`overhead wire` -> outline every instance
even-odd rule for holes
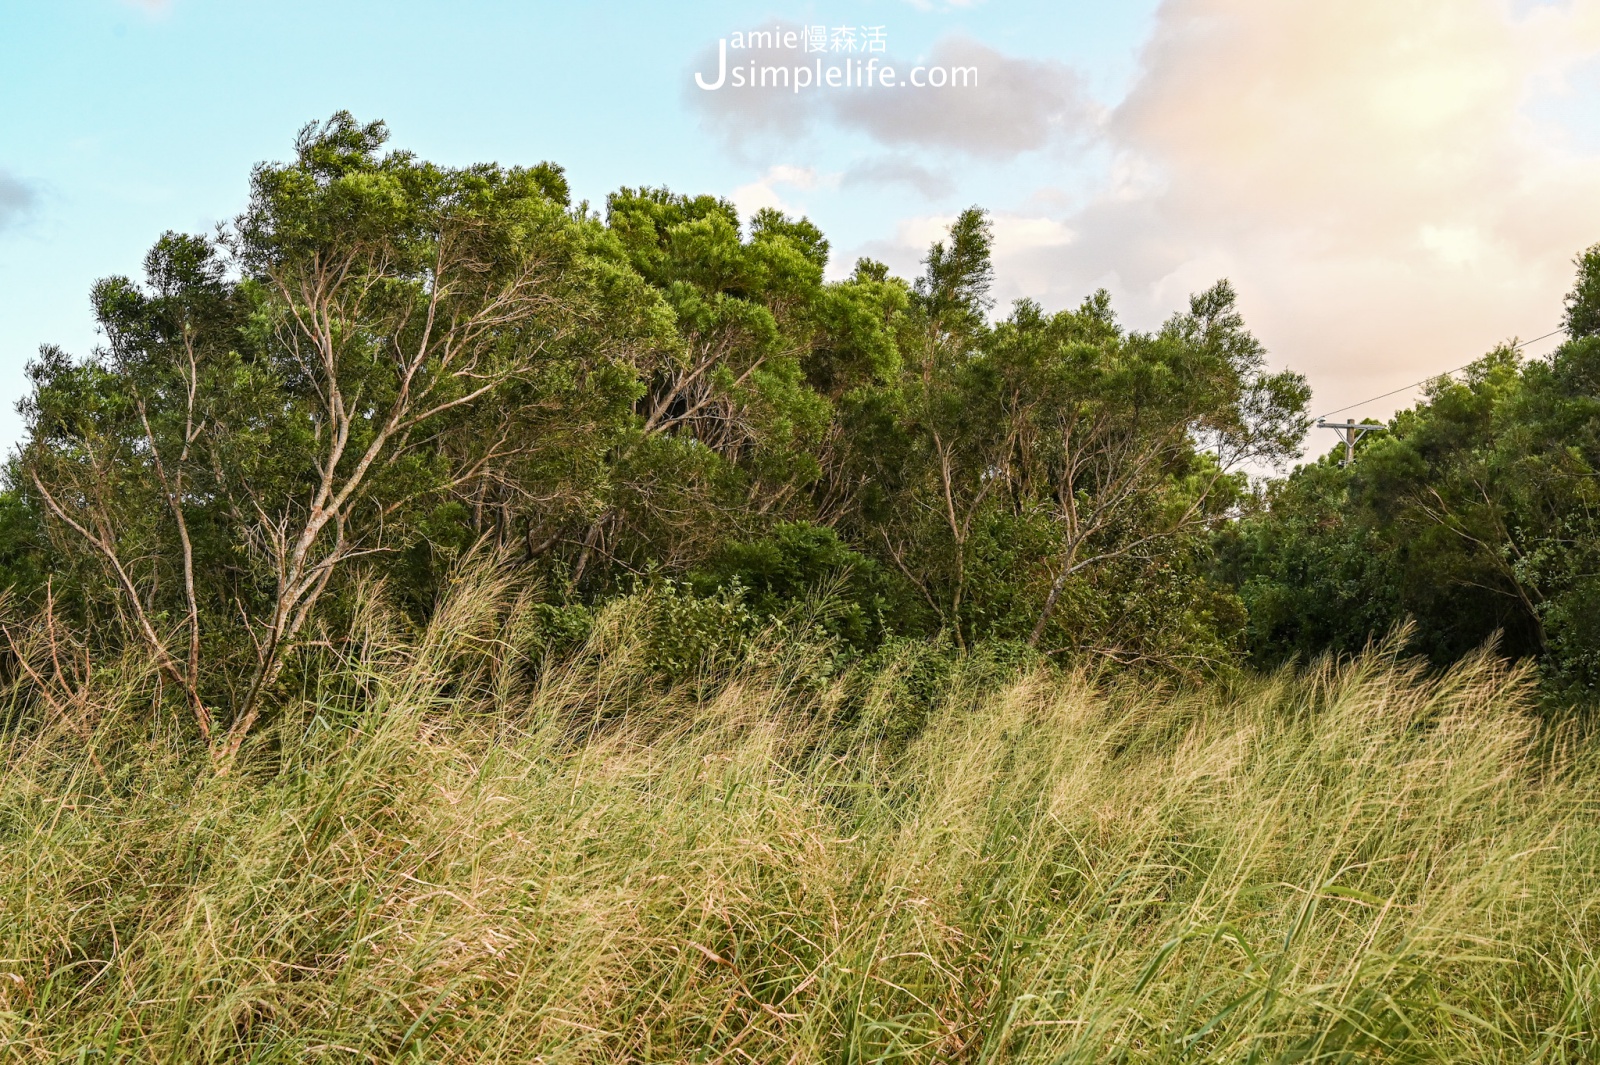
[[[1395,395],[1413,390],[1442,377],[1452,377],[1479,360],[1475,360],[1447,372],[1433,375],[1420,381],[1368,399],[1363,400],[1318,416],[1318,421]],[[1526,341],[1522,341],[1512,346],[1512,350],[1518,350],[1563,332],[1565,329],[1558,329]]]

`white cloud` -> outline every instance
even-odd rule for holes
[[[1092,131],[1100,116],[1087,95],[1077,74],[1064,63],[1007,56],[966,36],[953,36],[937,41],[924,62],[928,68],[976,68],[978,84],[940,89],[911,87],[835,94],[828,98],[834,109],[833,119],[839,126],[860,130],[880,144],[953,151],[978,157],[1004,159],[1043,147],[1060,138]],[[909,77],[913,64],[903,61],[896,66],[899,76]]]
[[[941,3],[934,0],[903,0],[911,7],[924,12],[940,10],[965,9],[970,9],[980,4],[983,0],[945,0]]]
[[[1422,247],[1433,253],[1436,260],[1445,266],[1462,267],[1470,266],[1482,261],[1491,249],[1483,235],[1476,227],[1469,225],[1441,226],[1423,225],[1418,232],[1418,240]]]
[[[1600,2],[1538,8],[1521,17],[1489,0],[1349,0],[1337,5],[1290,5],[1271,0],[1170,0],[1161,9],[1138,84],[1109,120],[1109,137],[1130,159],[1163,177],[1132,195],[1117,189],[1077,220],[1094,236],[1062,262],[1080,272],[1114,261],[1134,293],[1155,294],[1210,263],[1232,275],[1259,330],[1284,360],[1312,374],[1320,406],[1338,406],[1460,364],[1510,334],[1536,335],[1554,327],[1575,251],[1600,238],[1600,158],[1571,155],[1524,113],[1528,99],[1562,70],[1600,52]]]
[[[781,164],[770,167],[758,180],[734,188],[730,198],[744,219],[764,208],[773,208],[788,214],[804,213],[784,200],[777,190],[777,186],[785,186],[806,192],[820,187],[833,187],[839,183],[839,175],[820,174],[813,168]]]
[[[1036,296],[1052,288],[1048,275],[1053,266],[1052,256],[1071,245],[1076,236],[1063,221],[1045,216],[999,212],[991,215],[995,260],[999,267],[994,294],[1001,307],[1022,296]],[[944,239],[956,216],[952,213],[911,216],[899,221],[893,239],[870,243],[862,249],[862,253],[882,260],[902,276],[910,277],[918,275],[923,256],[933,243]]]
[[[829,184],[836,183],[836,179],[828,176],[820,176],[814,168],[779,164],[769,170],[764,180],[790,185],[805,190],[815,189],[821,184]]]

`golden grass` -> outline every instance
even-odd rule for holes
[[[711,683],[662,692],[642,672],[626,605],[607,616],[585,653],[530,680],[511,655],[521,615],[500,583],[466,580],[426,634],[408,642],[373,620],[365,638],[220,779],[184,742],[154,726],[136,663],[100,673],[81,703],[97,713],[88,745],[73,728],[19,719],[5,741],[0,824],[0,1040],[19,1061],[879,1062],[1109,1062],[1596,1061],[1600,1010],[1600,771],[1581,737],[1543,734],[1529,713],[1529,678],[1483,656],[1432,679],[1384,654],[1187,693],[1039,673],[997,690],[958,682],[909,743],[894,742],[895,672],[822,681],[803,651],[761,650]]]

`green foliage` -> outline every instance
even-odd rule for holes
[[[1271,665],[1297,658],[1305,662],[1325,651],[1353,653],[1387,632],[1402,615],[1394,558],[1373,526],[1346,519],[1348,475],[1331,458],[1297,470],[1289,479],[1268,485],[1261,497],[1251,502],[1241,521],[1220,529],[1215,547],[1219,578],[1237,588],[1248,615],[1246,642],[1258,664]]]
[[[1578,271],[1574,289],[1566,296],[1565,305],[1564,329],[1572,340],[1579,340],[1600,335],[1600,244],[1586,250],[1577,260]]]
[[[872,649],[891,631],[903,631],[912,625],[907,615],[914,610],[907,589],[876,562],[845,545],[834,529],[804,521],[776,525],[769,534],[755,541],[729,543],[713,555],[706,566],[694,573],[694,583],[704,595],[718,589],[741,588],[750,607],[763,618],[797,617],[816,607],[824,633],[856,649]]]
[[[387,130],[340,115],[301,130],[294,161],[255,168],[249,208],[220,239],[164,235],[145,261],[145,285],[114,277],[96,285],[93,304],[108,344],[80,363],[49,347],[31,367],[34,390],[24,407],[30,434],[12,483],[56,523],[57,561],[90,628],[146,647],[190,704],[195,725],[221,756],[235,750],[298,647],[316,636],[324,604],[347,594],[358,572],[390,577],[418,610],[434,601],[439,574],[493,523],[509,535],[518,521],[512,501],[577,490],[614,439],[636,393],[624,368],[661,323],[643,283],[622,279],[596,255],[598,226],[567,211],[565,183],[556,168],[438,167],[402,151],[382,153]]]
[[[759,619],[746,602],[742,589],[736,583],[703,596],[671,579],[664,579],[635,594],[642,601],[645,661],[652,670],[671,680],[696,678],[724,670],[743,656],[758,628]]]
[[[1498,349],[1470,367],[1463,381],[1436,381],[1425,402],[1398,415],[1387,433],[1367,435],[1349,468],[1337,466],[1342,448],[1271,488],[1239,526],[1225,533],[1220,544],[1221,573],[1236,587],[1250,610],[1250,644],[1266,663],[1326,649],[1353,651],[1409,617],[1412,646],[1443,665],[1494,637],[1506,654],[1537,657],[1553,692],[1591,702],[1600,688],[1600,631],[1593,622],[1600,552],[1600,337],[1574,337],[1546,360],[1522,361],[1512,348]]]
[[[1047,658],[1021,640],[987,639],[964,651],[946,639],[892,636],[855,664],[843,677],[845,689],[834,722],[842,743],[869,747],[877,757],[899,758],[941,711],[971,706],[1032,672],[1047,667]]]
[[[1291,454],[1303,422],[1305,383],[1293,373],[1266,374],[1261,346],[1246,332],[1226,283],[1194,298],[1189,309],[1152,335],[1126,331],[1117,324],[1106,293],[1098,293],[1076,309],[1051,315],[1024,299],[995,327],[971,333],[971,315],[987,285],[987,261],[940,250],[929,259],[948,298],[939,312],[925,283],[916,304],[926,316],[963,306],[953,330],[931,317],[900,389],[856,407],[851,442],[864,481],[874,486],[871,529],[889,563],[920,592],[929,613],[962,644],[993,637],[1019,639],[1058,654],[1092,654],[1199,675],[1230,660],[1237,610],[1194,569],[1209,530],[1224,521],[1244,485],[1237,465]],[[982,247],[980,216],[961,221],[963,247]]]
[[[961,213],[950,228],[948,242],[937,242],[931,247],[924,264],[927,271],[914,288],[919,311],[932,328],[947,334],[960,335],[978,333],[985,324],[985,314],[993,304],[988,294],[994,276],[991,258],[993,244],[992,227],[981,208],[971,207]]]
[[[45,585],[54,554],[49,545],[44,521],[25,494],[15,489],[2,489],[0,493],[0,589],[25,600],[31,599],[40,593]]]
[[[292,160],[254,168],[247,209],[215,238],[165,234],[149,253],[143,281],[107,278],[93,292],[106,345],[79,360],[48,346],[33,365],[26,448],[9,475],[4,520],[18,527],[4,575],[35,611],[48,584],[52,608],[96,652],[149,654],[222,766],[264,713],[270,716],[315,665],[304,655],[350,640],[357,591],[376,579],[417,624],[435,610],[453,565],[483,545],[512,558],[546,607],[598,616],[645,581],[662,620],[661,670],[683,678],[733,648],[757,622],[788,625],[858,655],[894,636],[947,636],[959,650],[1009,640],[1058,658],[1092,657],[1193,677],[1229,668],[1239,625],[1236,602],[1202,573],[1205,538],[1240,497],[1239,464],[1292,451],[1306,395],[1297,375],[1269,373],[1224,281],[1152,334],[1122,329],[1104,292],[1055,315],[1025,300],[991,323],[992,230],[982,210],[963,211],[911,282],[866,259],[843,281],[825,281],[830,244],[812,222],[767,209],[744,221],[725,199],[627,187],[607,197],[603,218],[575,205],[559,167],[440,166],[388,147],[387,127],[341,113],[301,130]]]

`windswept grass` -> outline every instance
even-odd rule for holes
[[[582,656],[536,674],[514,664],[520,610],[501,587],[468,581],[426,634],[407,641],[379,625],[222,778],[182,742],[156,728],[136,665],[97,673],[75,726],[44,705],[9,731],[0,794],[0,1039],[14,1061],[876,1062],[1109,1062],[1600,1061],[1600,772],[1590,745],[1535,725],[1527,677],[1481,657],[1431,680],[1383,655],[1197,692],[1141,690],[1037,673],[1000,689],[958,680],[908,741],[897,669],[831,680],[800,652],[757,651],[710,683],[663,691],[646,680],[627,608],[607,616]]]

